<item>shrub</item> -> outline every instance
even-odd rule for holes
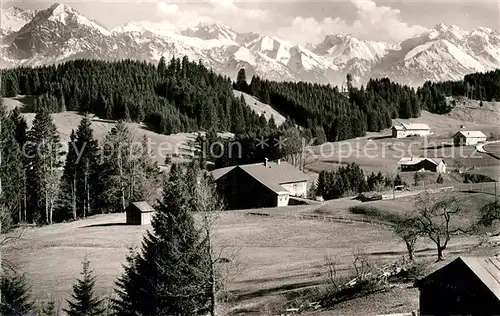
[[[464,183],[477,183],[490,182],[494,182],[495,180],[485,175],[479,174],[470,173],[466,173],[462,176],[464,176]]]
[[[392,283],[407,283],[414,282],[424,277],[427,273],[425,264],[421,262],[417,262],[413,261],[410,265],[402,268],[399,273],[396,274],[389,277],[388,281]]]
[[[436,183],[441,184],[442,184],[444,180],[442,175],[440,174],[439,174],[437,179],[436,182]]]
[[[414,185],[417,186],[419,185],[419,181],[420,183],[423,179],[423,175],[419,172],[415,172],[413,179],[414,181]]]
[[[349,210],[352,214],[362,215],[378,220],[393,223],[399,223],[402,219],[400,216],[382,211],[376,207],[372,205],[355,205],[357,206],[350,207]]]

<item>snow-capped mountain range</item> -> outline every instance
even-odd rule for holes
[[[199,60],[216,71],[234,78],[241,67],[245,68],[249,76],[256,74],[271,80],[307,81],[342,85],[348,73],[352,74],[355,83],[363,83],[371,77],[387,77],[405,84],[420,85],[426,80],[458,80],[468,73],[500,68],[500,32],[482,27],[469,31],[453,26],[440,25],[419,35],[396,44],[362,40],[349,35],[328,35],[321,43],[302,46],[291,43],[281,38],[250,33],[239,33],[226,26],[217,24],[201,24],[196,27],[177,32],[157,24],[146,22],[134,22],[109,30],[70,7],[62,4],[54,4],[45,10],[33,11],[11,7],[1,11],[0,32],[2,36],[0,66],[4,68],[20,65],[38,65],[58,63],[78,58],[90,58],[110,60],[129,58],[157,62],[163,56],[168,59],[186,55],[192,60]]]

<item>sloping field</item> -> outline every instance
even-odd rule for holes
[[[397,124],[399,122],[410,123],[423,123],[428,124],[431,129],[432,137],[437,138],[449,138],[454,134],[460,130],[482,130],[487,136],[491,132],[499,132],[498,122],[500,121],[500,112],[481,108],[475,108],[456,106],[450,113],[442,115],[431,113],[423,110],[420,117],[412,119],[399,119],[393,120],[393,124]]]
[[[423,111],[419,118],[407,120],[398,119],[393,121],[393,125],[399,122],[424,123],[429,125],[433,134],[427,138],[415,138],[393,139],[390,130],[385,130],[378,133],[369,133],[364,137],[338,142],[328,143],[306,149],[307,159],[306,168],[316,172],[335,169],[342,165],[354,162],[367,172],[374,172],[393,173],[397,172],[397,163],[401,157],[415,156],[420,157],[443,158],[448,166],[452,168],[457,160],[468,166],[473,167],[475,172],[493,175],[500,171],[500,162],[488,154],[478,153],[474,146],[453,147],[451,136],[460,130],[482,130],[487,136],[491,133],[498,133],[499,129],[498,124],[472,122],[455,118],[450,115],[439,115]],[[456,107],[451,113],[455,113]]]
[[[326,275],[325,254],[336,260],[339,275],[350,274],[353,253],[360,251],[369,254],[371,261],[381,263],[397,260],[405,251],[405,247],[387,227],[356,223],[351,224],[327,222],[315,220],[282,219],[275,217],[251,216],[241,211],[223,213],[216,225],[214,233],[215,245],[221,249],[225,257],[233,258],[229,284],[232,308],[244,314],[262,315],[264,309],[283,302],[291,292],[323,283]],[[3,256],[16,264],[27,276],[31,284],[34,297],[38,300],[48,300],[48,292],[61,305],[68,296],[72,285],[79,275],[83,258],[87,255],[98,278],[97,289],[100,294],[110,294],[117,276],[122,272],[122,264],[130,246],[139,246],[142,235],[150,226],[126,226],[124,213],[98,216],[75,222],[27,229],[20,239],[3,250]],[[390,307],[408,301],[407,297],[401,302],[396,298],[388,296],[393,303],[375,305],[369,312],[375,314],[390,313]],[[475,241],[457,239],[449,246],[449,251],[468,251]],[[430,244],[420,243],[419,248],[419,257],[434,257],[434,250]],[[291,207],[289,212],[300,211],[300,207]],[[415,305],[398,309],[403,310],[415,309]],[[273,208],[262,211],[273,213]]]
[[[254,97],[245,93],[238,91],[234,90],[235,96],[239,97],[244,96],[246,104],[255,112],[259,115],[264,114],[264,115],[268,121],[272,115],[274,119],[277,126],[279,126],[285,122],[286,118],[277,111],[267,104],[263,103]]]
[[[143,124],[133,123],[127,123],[128,128],[130,129],[135,141],[141,142],[144,135],[149,139],[150,150],[152,159],[158,162],[159,165],[163,165],[167,155],[175,155],[179,156],[186,155],[190,155],[194,152],[192,144],[197,137],[197,133],[181,133],[168,135],[158,134],[149,130]],[[70,138],[71,131],[77,128],[83,116],[76,112],[67,111],[67,112],[51,114],[54,122],[61,137],[61,142],[65,149]],[[92,125],[94,136],[99,142],[101,147],[106,136],[115,125],[116,121],[100,119],[96,117],[92,117]],[[31,97],[21,96],[14,98],[4,98],[4,102],[9,110],[18,107],[24,108],[29,106],[31,101]],[[22,113],[26,120],[30,129],[36,113]],[[227,137],[233,135],[230,133],[224,133],[219,136]]]
[[[131,132],[135,141],[140,143],[144,135],[149,139],[149,143],[151,147],[151,155],[154,160],[163,165],[167,155],[175,154],[179,155],[192,153],[192,149],[188,143],[196,139],[196,133],[183,133],[168,135],[158,134],[148,130],[144,125],[133,123],[126,123]],[[61,113],[55,113],[51,115],[61,137],[61,141],[66,147],[69,140],[70,136],[72,130],[77,128],[82,118],[80,114],[70,111]],[[116,121],[104,120],[97,118],[92,118],[92,128],[94,133],[94,137],[98,140],[101,146],[110,130],[115,126]],[[31,128],[35,114],[31,113],[26,113],[22,115],[26,118],[29,128]]]
[[[483,106],[481,107],[479,102],[475,100],[471,100],[461,97],[456,99],[456,106],[450,113],[446,114],[446,116],[460,120],[471,122],[475,122],[481,124],[485,124],[499,127],[498,126],[498,122],[500,121],[500,102],[493,102],[483,101]]]

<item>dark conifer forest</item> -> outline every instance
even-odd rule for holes
[[[219,131],[229,131],[237,133],[261,127],[266,123],[250,110],[242,99],[236,98],[233,93],[231,79],[216,74],[199,63],[191,62],[185,57],[181,59],[172,59],[168,64],[163,58],[157,66],[149,63],[127,60],[111,62],[92,60],[76,60],[57,65],[39,67],[35,68],[23,67],[2,71],[2,96],[11,97],[18,94],[27,95],[36,95],[31,111],[36,113],[39,107],[45,107],[49,112],[76,111],[96,114],[99,118],[139,122],[144,121],[152,131],[165,134],[205,130],[211,127]]]

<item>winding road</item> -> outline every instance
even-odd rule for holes
[[[497,141],[493,141],[477,144],[476,146],[476,150],[481,153],[486,153],[495,158],[500,160],[500,140],[495,140]]]

